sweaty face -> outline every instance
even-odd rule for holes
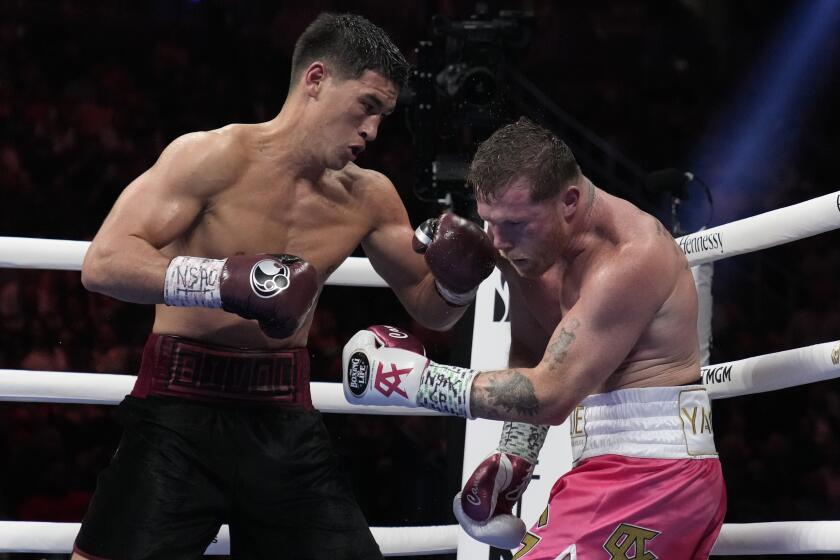
[[[331,169],[342,169],[349,161],[354,161],[365,148],[367,143],[376,139],[379,127],[384,117],[394,110],[399,90],[393,82],[370,70],[366,70],[359,78],[343,80],[333,77],[327,79],[320,99],[321,105],[320,131],[326,166]]]
[[[492,201],[479,201],[477,205],[478,215],[488,223],[488,233],[492,237],[494,246],[500,253],[522,277],[538,277],[556,262],[560,248],[562,237],[555,202],[551,199],[540,202],[531,201],[529,185],[527,179],[516,179],[499,197]]]

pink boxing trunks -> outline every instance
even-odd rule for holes
[[[241,349],[210,344],[179,337],[152,333],[149,337],[144,349],[140,371],[131,396],[141,398],[149,396],[172,397],[187,400],[215,403],[266,404],[284,406],[295,406],[312,409],[309,385],[309,357],[306,348],[274,350]]]
[[[574,467],[556,482],[551,491],[548,506],[527,535],[513,559],[542,560],[633,560],[706,560],[721,528],[726,508],[726,491],[713,440],[710,403],[705,390],[699,386],[679,386],[620,390],[588,397],[570,416]]]

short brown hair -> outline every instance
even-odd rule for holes
[[[581,171],[571,151],[563,141],[547,129],[522,116],[518,121],[499,129],[480,145],[470,166],[468,182],[474,187],[477,199],[489,201],[495,200],[514,179],[525,177],[531,180],[531,197],[533,201],[541,201],[555,196],[568,184],[580,176]]]

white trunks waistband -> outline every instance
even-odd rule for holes
[[[704,387],[699,385],[687,386],[624,389],[586,397],[570,416],[570,423],[573,463],[577,464],[581,460],[600,455],[611,454],[645,458],[682,459],[688,458],[701,459],[717,457],[713,437],[710,400]]]

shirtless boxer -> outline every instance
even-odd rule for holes
[[[686,260],[660,222],[627,202],[599,190],[581,172],[568,146],[548,131],[525,119],[499,130],[479,147],[469,170],[480,212],[500,257],[498,264],[510,288],[511,345],[508,370],[481,372],[437,364],[396,344],[378,345],[365,330],[354,336],[344,349],[345,395],[350,402],[421,406],[467,417],[506,420],[498,449],[479,465],[455,500],[453,509],[463,528],[476,539],[505,549],[522,545],[514,559],[706,559],[717,536],[725,513],[725,488],[713,441],[709,400],[699,380],[696,289]],[[524,524],[509,512],[527,485],[549,426],[560,424],[571,415],[574,467],[553,486],[547,509],[526,535]],[[378,379],[383,371],[399,378],[404,397],[392,388],[387,396],[370,378]]]
[[[403,56],[382,30],[359,16],[322,14],[306,30],[295,45],[289,94],[279,114],[267,123],[230,125],[214,131],[188,134],[170,143],[154,165],[125,189],[97,234],[85,258],[81,279],[87,288],[130,302],[156,304],[155,325],[146,345],[136,387],[119,407],[125,433],[110,466],[103,472],[76,542],[73,558],[140,559],[199,559],[223,522],[230,525],[232,558],[331,560],[381,558],[380,551],[337,463],[319,413],[313,409],[309,394],[307,338],[317,297],[327,277],[361,244],[375,269],[383,276],[412,315],[431,329],[452,326],[493,266],[493,248],[480,228],[451,216],[437,223],[438,246],[458,245],[459,270],[445,259],[427,260],[410,250],[414,235],[398,193],[387,178],[352,163],[369,142],[375,140],[381,120],[393,110],[408,68]],[[464,275],[462,251],[472,252]]]

